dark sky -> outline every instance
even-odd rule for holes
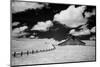
[[[27,27],[29,28],[24,31],[29,33],[29,35],[27,35],[27,37],[31,35],[32,35],[33,32],[37,33],[36,37],[37,36],[41,38],[53,38],[57,40],[59,40],[66,39],[70,30],[72,29],[68,27],[65,27],[61,24],[54,21],[53,21],[54,15],[58,13],[62,10],[64,10],[68,8],[68,6],[72,5],[70,4],[61,4],[49,3],[48,6],[44,7],[41,9],[29,9],[25,11],[22,12],[12,13],[12,23],[16,22],[20,22],[20,24],[16,26],[12,26],[12,30],[13,29],[26,25],[29,26]],[[49,31],[44,32],[42,31],[32,31],[30,30],[33,26],[37,24],[37,22],[41,21],[45,21],[44,22],[48,20],[52,20],[50,21],[56,22],[52,24],[55,24],[51,27],[50,27]],[[96,16],[90,16],[92,17],[88,18],[89,20],[87,22],[89,30],[90,29],[95,26],[96,26]],[[94,6],[87,6],[86,10],[84,11],[88,11],[90,12],[94,9],[96,9],[96,7]],[[89,38],[91,35],[83,37],[82,36],[79,38],[84,39],[89,39]],[[77,7],[81,5],[75,5]],[[84,14],[83,15],[84,17]]]

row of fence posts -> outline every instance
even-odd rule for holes
[[[36,51],[32,50],[31,52],[27,50],[26,52],[22,52],[22,51],[19,53],[15,52],[11,55],[13,55],[13,57],[17,57],[18,55],[22,56],[26,54],[27,55],[36,53],[49,51],[56,49],[55,48],[54,44],[52,49],[40,50],[38,51],[37,49]]]

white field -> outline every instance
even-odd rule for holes
[[[43,39],[32,39],[34,40],[30,39],[22,39],[20,40],[12,40],[12,49],[11,49],[13,54],[13,52],[19,52],[24,51],[24,52],[28,50],[28,51],[37,50],[44,50],[53,48],[53,47],[50,43],[46,41],[46,39],[41,40]]]
[[[73,45],[58,46],[55,44],[56,49],[51,51],[38,53],[34,54],[31,54],[27,56],[28,55],[25,55],[21,57],[13,58],[13,56],[11,60],[12,60],[11,64],[14,65],[23,65],[38,64],[53,63],[69,62],[73,62],[86,61],[95,61],[95,41],[85,41],[84,39],[84,41],[86,44],[86,46],[81,46],[77,45],[71,46]],[[19,44],[17,43],[18,44],[13,44],[12,42],[12,50],[13,52],[15,48],[16,50],[14,51],[19,51],[19,47],[23,48],[27,48],[29,50],[35,48],[35,47],[32,47],[34,42],[35,45],[35,42],[40,42],[37,44],[43,45],[43,40],[39,40],[35,39],[37,40],[29,39],[23,39],[24,43],[20,42],[22,41],[20,40],[19,39],[20,46],[18,46]],[[50,48],[46,46],[47,47],[43,46],[45,47],[41,47],[38,49],[41,49]],[[46,41],[48,40],[44,40],[44,42]],[[38,47],[36,45],[37,49]],[[25,44],[26,46],[23,45]],[[49,42],[48,44],[50,44]],[[51,49],[51,46],[50,47]]]

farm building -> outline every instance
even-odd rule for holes
[[[71,36],[66,39],[67,40],[61,43],[57,45],[60,45],[58,46],[69,45],[85,45],[85,43],[81,41],[78,37],[72,36]]]

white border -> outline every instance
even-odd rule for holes
[[[47,2],[59,3],[63,3],[76,4],[80,4],[91,5],[95,5],[96,3],[96,1],[94,0],[16,0],[19,1],[34,1]]]
[[[0,67],[9,67],[10,61],[10,0],[0,0]],[[100,32],[100,29],[99,31],[100,23],[100,0],[34,0],[35,1],[47,2],[62,3],[77,4],[92,5],[96,5],[97,7],[97,61],[95,62],[91,62],[77,63],[62,64],[45,65],[40,65],[37,67],[53,67],[51,66],[56,67],[67,67],[65,66],[70,67],[77,67],[75,66],[80,67],[99,67],[100,63],[100,41],[99,43],[100,39],[99,41],[100,37],[99,39],[100,35],[99,36]],[[33,0],[29,0],[32,1],[33,1]],[[27,0],[23,0],[25,1]],[[33,67],[32,65],[31,67]]]

